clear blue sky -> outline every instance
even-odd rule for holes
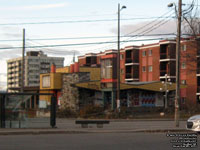
[[[22,29],[25,28],[27,41],[26,46],[44,45],[53,44],[65,44],[90,42],[96,42],[116,40],[116,38],[112,39],[76,39],[44,41],[31,41],[27,39],[40,38],[83,37],[112,36],[116,36],[117,21],[95,22],[79,22],[84,20],[94,20],[117,19],[117,13],[118,3],[127,7],[128,8],[121,11],[121,31],[122,35],[133,31],[137,28],[153,20],[145,19],[140,19],[124,20],[122,19],[135,18],[145,18],[158,17],[170,11],[170,8],[167,8],[167,5],[172,2],[177,3],[177,0],[138,0],[140,1],[132,0],[0,0],[0,40],[11,40],[9,41],[0,41],[0,48],[5,47],[14,47],[23,45],[21,41],[12,41],[15,40],[22,40]],[[85,53],[102,51],[111,48],[116,48],[116,44],[112,45],[91,45],[81,46],[59,47],[44,49],[39,49],[48,52],[55,50],[62,51],[55,56],[64,56],[66,60],[65,65],[69,64],[72,60],[72,53],[75,49],[77,55],[81,55]],[[6,84],[6,60],[10,58],[19,57],[21,54],[21,49],[14,49],[6,50],[0,49],[0,88]],[[61,21],[78,21],[78,22],[68,23],[33,24],[12,25],[15,23],[28,23],[51,22],[58,22]],[[192,0],[183,0],[183,3],[191,3]],[[49,55],[54,55],[51,53],[46,53]],[[136,43],[127,43],[130,45]],[[166,29],[170,27],[166,25]],[[62,54],[64,50],[65,55]]]

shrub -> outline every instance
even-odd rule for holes
[[[86,118],[97,118],[105,116],[104,115],[104,111],[103,107],[98,106],[88,105],[89,106],[84,106],[84,107],[80,109],[79,116],[79,117]]]
[[[66,109],[58,109],[56,114],[58,118],[76,118],[77,117],[77,113],[73,111],[69,108],[64,108]]]

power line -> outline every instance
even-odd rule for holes
[[[58,37],[52,38],[39,38],[31,39],[27,38],[26,40],[37,41],[44,41],[59,40],[66,40],[73,39],[71,40],[78,39],[100,39],[104,38],[102,39],[110,38],[114,38],[117,36],[99,36],[95,37],[66,37],[62,38]],[[168,33],[164,34],[150,34],[146,35],[140,34],[129,35],[121,36],[121,38],[129,37],[144,36],[165,36],[176,35],[173,33]],[[10,41],[8,42],[19,41],[23,41],[20,39],[15,39],[11,40],[7,39],[5,40],[0,40],[0,42],[6,42]]]
[[[138,28],[139,29],[135,29],[135,30],[130,32],[127,34],[125,35],[129,35],[133,33],[137,32],[141,30],[144,30],[144,28],[148,27],[148,26],[153,24],[156,23],[157,23],[157,22],[160,18],[165,17],[165,15],[169,14],[172,10],[171,10],[167,12],[162,15],[158,18],[148,23],[143,26]],[[153,27],[151,26],[151,27],[146,29],[145,28],[145,32],[151,28]],[[138,34],[142,34],[145,35],[143,33],[144,31],[142,31]],[[111,47],[113,47],[113,45],[108,46]],[[99,49],[95,49],[98,50],[102,48],[97,48]],[[170,17],[172,14],[171,12]],[[163,19],[162,21],[164,21]],[[130,37],[129,39],[131,39]],[[103,48],[105,48],[104,46]]]
[[[70,51],[68,50],[69,51],[63,50],[54,50],[47,48],[37,48],[37,49],[44,51],[48,53],[60,55],[72,55],[74,54],[74,50],[70,50]],[[30,43],[30,42],[34,44],[36,43],[38,45],[39,44],[41,46],[46,46],[42,44],[41,43],[29,41],[28,43]],[[69,53],[71,52],[71,54]]]
[[[0,24],[0,26],[11,25],[29,25],[44,24],[56,24],[71,23],[84,23],[99,22],[108,22],[117,21],[117,19],[101,19],[99,20],[73,20],[75,21],[71,20],[57,21],[38,22],[32,22],[16,23],[4,23]],[[150,17],[146,18],[132,18],[120,19],[123,20],[136,20],[149,19],[153,19],[157,18],[162,19],[161,17]],[[164,17],[162,18],[166,18],[168,17]]]
[[[65,47],[72,46],[87,45],[94,45],[103,44],[116,43],[116,41],[111,41],[113,42],[100,42],[86,43],[82,43],[66,44],[51,45],[35,46],[28,46],[25,48],[37,48],[52,47]],[[150,39],[146,39],[134,40],[120,41],[123,42],[132,42],[136,41],[134,42],[141,41],[148,41],[159,40],[163,40],[167,38],[152,38]],[[21,47],[1,47],[0,49],[19,49],[23,47]]]

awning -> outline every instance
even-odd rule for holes
[[[146,82],[141,84],[135,83],[137,84],[131,83],[132,84],[125,83],[121,83],[120,86],[120,90],[137,89],[152,91],[158,92],[162,92],[165,91],[165,86],[162,82],[158,81],[156,82]],[[101,87],[100,81],[91,81],[87,82],[83,82],[74,84],[74,86],[81,88],[84,88],[94,90],[100,90],[98,91],[102,90]],[[176,84],[174,83],[170,84],[172,85],[168,84],[167,86],[167,90],[172,91],[176,89]],[[180,88],[185,88],[188,86],[184,85],[181,85]],[[164,90],[162,91],[160,90],[161,87]]]

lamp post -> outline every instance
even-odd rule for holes
[[[169,90],[168,89],[168,85],[172,85],[172,82],[169,82],[172,80],[168,79],[167,78],[167,74],[165,74],[165,81],[162,81],[162,83],[164,87],[165,88],[160,88],[160,91],[164,91],[165,93],[165,97],[164,95],[165,99],[165,105],[164,106],[166,110],[168,106],[168,95],[167,97]]]
[[[119,3],[118,5],[118,44],[117,59],[117,108],[120,112],[120,12],[121,10],[126,8],[126,6],[122,6],[121,8]]]
[[[177,15],[177,10],[176,10],[176,14],[178,19],[177,34],[176,43],[176,88],[175,105],[175,126],[178,127],[179,127],[179,110],[180,94],[180,48],[181,32],[181,25],[182,9],[182,0],[179,0],[178,9],[178,13]],[[176,5],[174,4],[172,3],[168,5],[168,7],[172,7],[174,5],[176,9]]]

